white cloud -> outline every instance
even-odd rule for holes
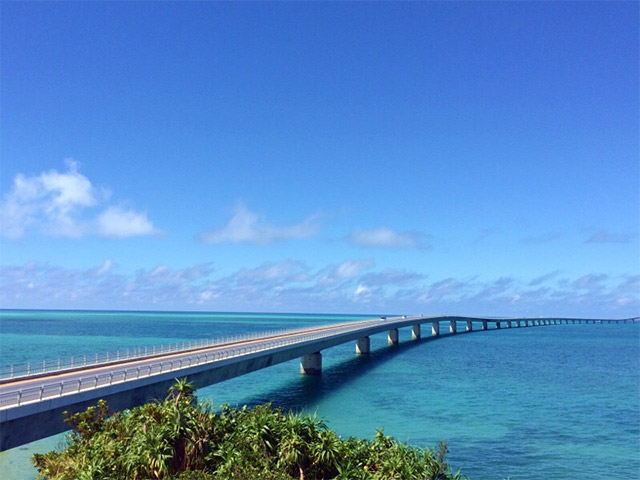
[[[110,259],[106,259],[100,267],[96,270],[96,274],[99,275],[103,275],[111,271],[115,266],[114,262]]]
[[[101,236],[109,237],[122,238],[134,236],[147,235],[153,234],[158,232],[153,225],[148,219],[146,213],[141,213],[130,210],[124,210],[118,207],[109,207],[97,217],[98,231]]]
[[[304,238],[312,236],[320,231],[321,227],[317,214],[310,216],[301,222],[293,225],[285,226],[276,226],[268,224],[264,218],[251,211],[241,203],[235,207],[233,216],[225,226],[219,229],[201,234],[200,239],[205,243],[211,244],[232,243],[244,243],[256,245],[264,245],[292,238]]]
[[[376,229],[368,230],[356,230],[350,235],[348,239],[351,243],[359,246],[372,247],[395,248],[428,248],[428,245],[424,244],[422,240],[422,234],[407,232],[403,233],[399,233],[385,227]]]
[[[0,224],[2,235],[10,239],[20,239],[30,230],[37,230],[47,235],[79,238],[88,235],[97,235],[120,238],[137,235],[146,235],[156,232],[145,214],[110,206],[95,219],[91,219],[89,214],[91,210],[107,200],[110,194],[108,190],[95,187],[87,177],[78,172],[78,162],[69,159],[65,162],[68,169],[62,173],[55,170],[47,171],[35,176],[16,175],[11,188],[0,203]]]
[[[375,264],[374,260],[370,259],[350,259],[344,261],[337,265],[331,265],[326,267],[319,272],[317,281],[318,285],[329,285],[341,282],[352,280],[360,276],[363,271],[373,268]]]
[[[417,282],[426,278],[426,275],[410,272],[392,269],[387,268],[380,272],[373,272],[362,276],[362,280],[366,285],[375,286],[388,286],[390,285],[405,286],[417,283]]]

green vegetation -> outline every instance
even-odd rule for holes
[[[224,405],[220,412],[214,412],[210,405],[200,405],[193,394],[193,385],[184,380],[178,380],[170,389],[165,401],[148,404],[108,416],[108,405],[102,400],[84,412],[65,417],[72,430],[66,450],[35,455],[32,459],[41,477],[53,480],[114,479],[175,479],[188,480],[222,479],[255,480],[368,479],[435,480],[460,479],[460,474],[452,474],[444,459],[446,447],[443,443],[438,452],[413,448],[398,442],[378,431],[373,440],[351,438],[343,440],[315,416],[297,414],[263,405],[252,408],[232,409]]]

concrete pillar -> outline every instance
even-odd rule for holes
[[[488,328],[487,321],[482,321],[482,330],[487,330]]]
[[[300,366],[300,370],[301,374],[312,375],[320,375],[322,370],[322,355],[319,351],[311,354],[301,357]]]
[[[449,326],[450,333],[455,334],[457,331],[457,324],[455,320],[451,320],[453,321],[450,321],[450,328]]]
[[[417,325],[413,325],[412,330],[412,339],[415,340],[420,339],[421,337],[421,325],[419,324],[415,324]]]
[[[438,336],[439,334],[439,323],[438,321],[434,321],[433,323],[432,321],[432,336]]]
[[[357,340],[356,343],[356,354],[366,354],[370,353],[370,337],[366,336],[368,337],[363,337]]]
[[[468,331],[469,332],[473,330],[473,322],[471,321],[466,321],[466,331]]]
[[[397,345],[398,343],[398,329],[390,329],[388,333],[388,344],[391,345]]]
[[[507,321],[507,328],[512,328],[512,323],[511,321]]]
[[[496,322],[496,329],[500,329],[501,327],[501,322]]]
[[[576,324],[574,323],[576,322],[574,318],[572,321],[572,324]]]

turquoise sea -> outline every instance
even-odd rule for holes
[[[319,377],[301,377],[297,360],[282,364],[197,391],[200,398],[213,400],[214,404],[255,404],[269,401],[288,408],[315,411],[343,436],[373,437],[376,427],[383,427],[386,433],[420,447],[435,446],[441,439],[448,442],[450,463],[472,479],[501,480],[564,479],[568,478],[625,480],[640,479],[640,324],[584,324],[496,330],[415,342],[410,340],[410,329],[400,330],[400,346],[387,347],[385,334],[371,337],[371,355],[355,356],[353,343],[323,351],[323,374]],[[0,365],[42,363],[67,358],[186,341],[373,317],[364,316],[230,313],[12,311],[0,311]],[[1,478],[20,480],[36,478],[28,458],[34,453],[47,451],[61,444],[62,434],[0,454]]]

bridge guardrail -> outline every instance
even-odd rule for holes
[[[297,329],[286,333],[295,335],[289,338],[264,341],[247,345],[229,346],[218,351],[187,354],[183,357],[162,360],[142,366],[128,366],[124,365],[109,372],[92,375],[71,380],[44,384],[38,387],[30,387],[0,394],[0,409],[18,406],[25,404],[99,388],[168,372],[178,371],[185,368],[223,360],[282,346],[290,345],[332,336],[359,329],[367,323],[380,321],[376,319],[368,322],[361,322],[356,326],[350,326],[326,332],[307,334],[295,336]]]
[[[106,365],[114,363],[148,357],[152,355],[160,355],[190,351],[197,348],[206,348],[233,343],[243,342],[293,333],[308,329],[305,327],[290,329],[281,329],[264,332],[207,339],[187,341],[159,345],[149,345],[99,353],[74,355],[67,358],[45,359],[40,362],[29,362],[25,364],[0,365],[0,381],[19,379],[40,376],[46,374],[69,371],[84,367]]]

